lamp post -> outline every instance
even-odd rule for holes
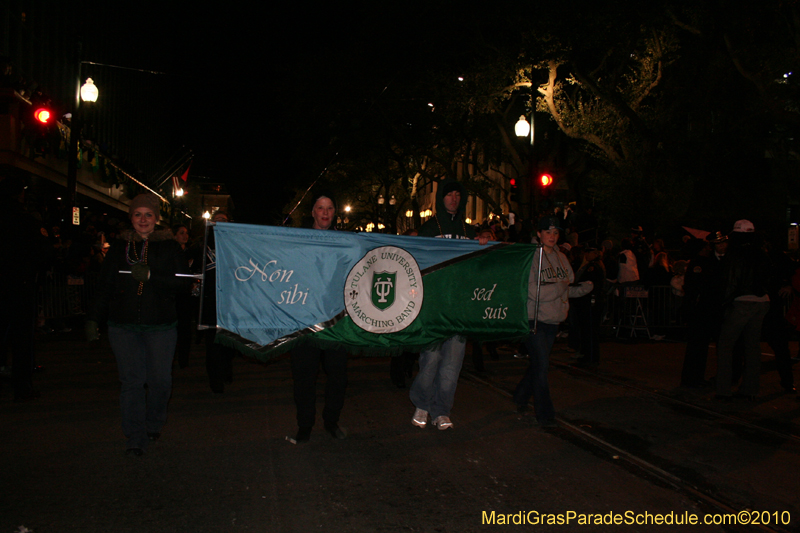
[[[73,223],[77,222],[73,214],[76,206],[78,150],[83,121],[81,101],[90,102],[96,102],[99,92],[92,79],[88,77],[82,86],[82,66],[86,64],[100,67],[134,71],[152,74],[164,74],[160,72],[85,61],[80,60],[82,48],[81,44],[77,42],[76,55],[78,67],[75,89],[75,104],[70,131],[70,140],[68,152],[67,185],[67,202],[69,210],[68,215],[73,217]]]
[[[533,150],[534,146],[534,120],[533,111],[531,111],[530,123],[527,121],[525,115],[521,115],[514,128],[516,136],[520,138],[525,138],[529,136],[530,140],[527,162],[527,179],[520,180],[522,197],[527,205],[530,200],[530,179],[533,174],[534,158]],[[535,194],[534,207],[538,212],[538,188],[535,188],[534,193]],[[524,216],[528,216],[524,214],[527,209],[522,209]]]
[[[67,202],[69,210],[68,215],[72,217],[73,225],[79,224],[79,219],[76,215],[77,171],[79,141],[83,125],[83,118],[82,114],[81,101],[90,102],[96,102],[98,97],[99,92],[92,79],[88,78],[84,84],[76,91],[76,102],[70,130],[70,140],[68,154],[67,185]],[[81,72],[80,63],[79,64],[78,85],[80,85]]]
[[[531,114],[531,123],[529,123],[524,115],[521,115],[519,119],[515,125],[515,132],[518,137],[527,137],[530,132],[530,143],[532,147],[534,143],[534,129],[532,125],[533,123],[533,114]]]

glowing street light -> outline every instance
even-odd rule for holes
[[[523,114],[519,119],[515,126],[515,132],[518,137],[526,137],[530,132],[531,127],[529,122],[528,122]]]
[[[98,90],[93,81],[92,78],[87,78],[86,82],[83,85],[80,90],[81,99],[86,102],[96,102],[98,97]]]

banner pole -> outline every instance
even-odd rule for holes
[[[198,316],[197,327],[198,331],[209,329],[211,327],[202,324],[203,309],[205,288],[206,287],[205,278],[209,248],[208,250],[209,231],[211,227],[215,225],[215,222],[207,220],[204,234],[204,238],[201,271],[203,276],[202,278],[200,290],[200,302]]]
[[[538,323],[539,301],[540,292],[541,284],[541,274],[543,249],[540,244],[539,249],[539,260],[537,276],[536,301],[535,311],[534,316],[534,323],[533,334],[535,335],[537,331]]]

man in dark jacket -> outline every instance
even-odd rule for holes
[[[706,236],[707,245],[690,261],[685,275],[684,290],[684,305],[687,315],[687,342],[681,376],[681,387],[700,388],[706,386],[705,376],[709,342],[718,340],[722,313],[721,299],[722,293],[722,266],[728,247],[728,237],[719,231]]]
[[[440,183],[436,196],[436,214],[419,228],[419,236],[459,239],[474,239],[476,235],[475,228],[465,223],[465,208],[467,197],[466,191],[459,182],[446,180]]]
[[[768,291],[772,269],[769,259],[754,231],[754,225],[749,220],[740,220],[735,223],[733,231],[729,237],[730,247],[723,266],[723,316],[718,347],[718,368],[716,382],[717,399],[731,398],[732,392],[732,357],[735,344],[740,340],[744,350],[744,375],[738,394],[752,399],[757,395],[759,388],[761,350],[760,343],[762,323],[770,307]]]
[[[429,415],[434,426],[441,430],[451,429],[453,425],[449,417],[453,403],[458,379],[465,352],[466,339],[461,336],[454,336],[444,342],[441,346],[423,351],[420,355],[419,365],[420,370],[410,388],[410,399],[416,408],[411,424],[425,428]],[[466,192],[459,182],[445,180],[439,184],[437,191],[436,214],[420,227],[419,236],[457,239],[474,239],[476,234],[475,229],[465,223]],[[478,239],[482,245],[488,243],[488,238],[484,237]]]

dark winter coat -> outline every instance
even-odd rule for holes
[[[134,279],[130,273],[123,274],[119,271],[131,271],[131,265],[125,256],[134,257],[133,246],[137,254],[141,255],[143,241],[136,232],[124,232],[111,246],[104,261],[94,301],[87,318],[99,322],[108,321],[118,325],[139,326],[154,326],[175,323],[177,319],[175,300],[178,291],[185,291],[191,282],[190,278],[176,277],[175,273],[189,273],[186,257],[168,229],[152,233],[148,240],[147,263],[150,268],[150,279],[142,284],[141,296],[138,294],[140,283]]]
[[[762,248],[755,233],[732,233],[729,239],[729,249],[723,264],[723,278],[724,286],[723,305],[728,304],[738,297],[749,295],[759,297],[767,296],[771,281],[772,269],[771,262],[768,255]]]

